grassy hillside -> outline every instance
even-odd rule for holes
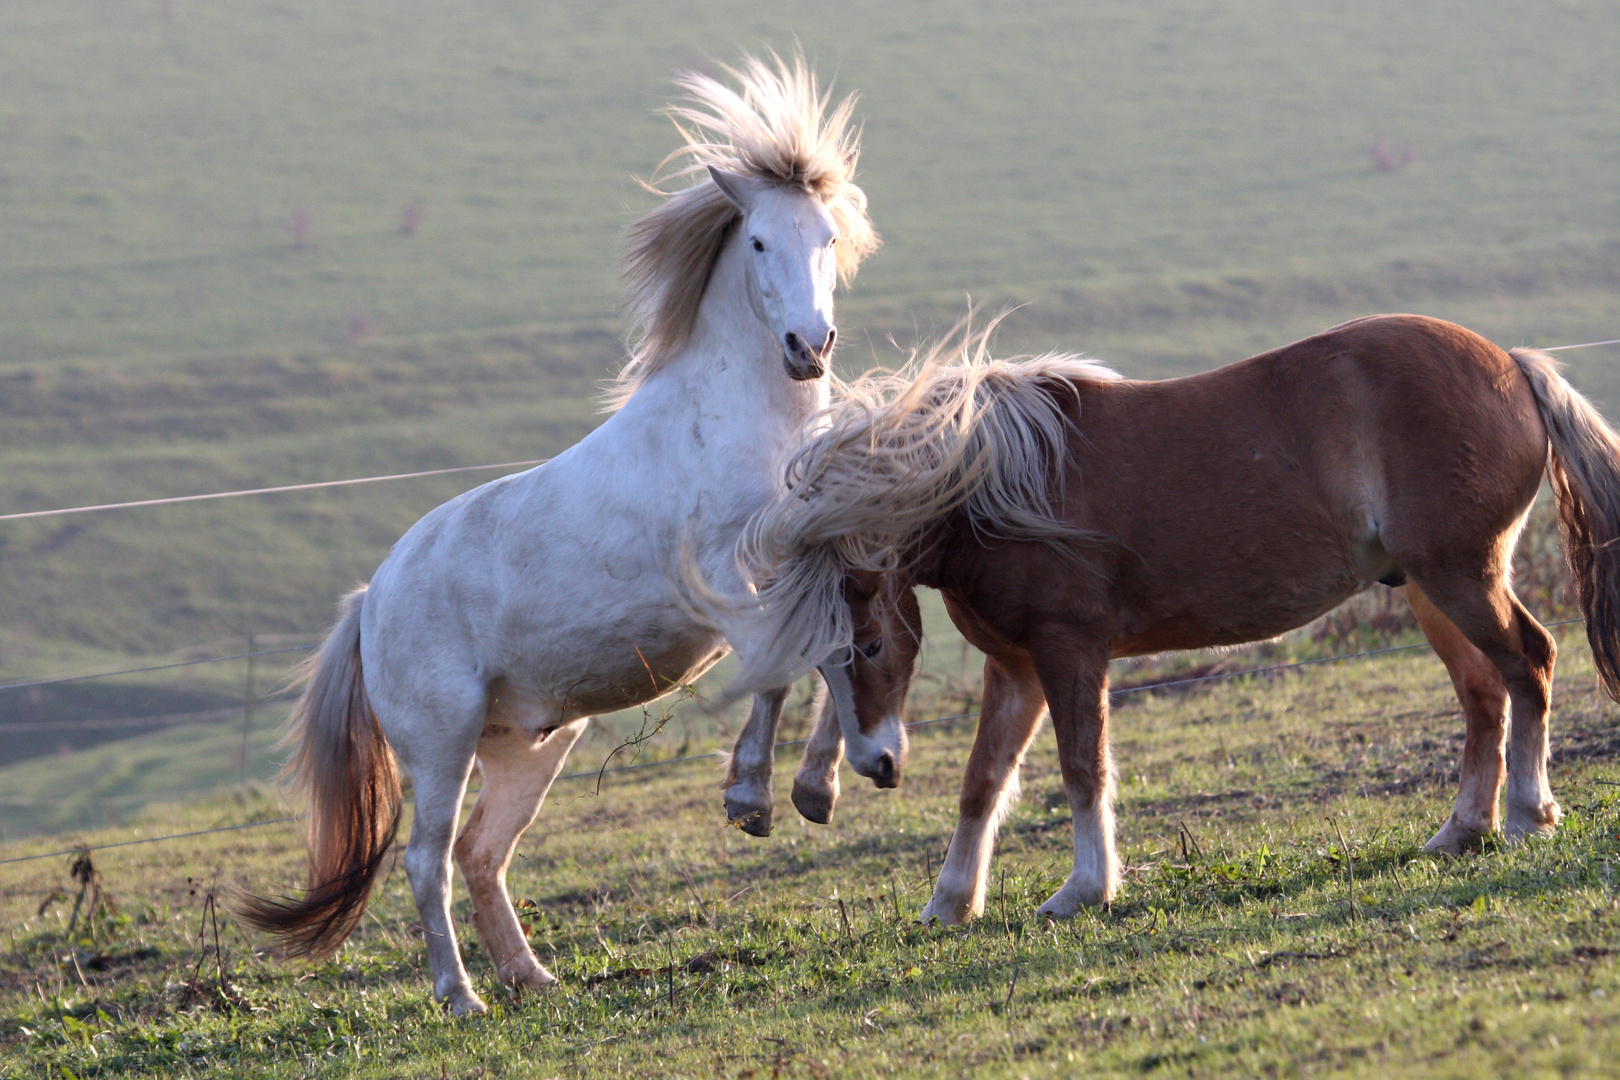
[[[230,885],[282,891],[298,881],[299,840],[287,824],[93,853],[104,903],[71,922],[78,890],[66,858],[0,867],[0,915],[11,944],[0,962],[0,1076],[575,1077],[1310,1075],[1441,1077],[1465,1075],[1612,1075],[1620,993],[1613,705],[1599,698],[1583,643],[1562,636],[1552,781],[1568,815],[1556,838],[1452,859],[1424,855],[1419,845],[1450,811],[1461,732],[1454,695],[1433,656],[1388,657],[1176,694],[1127,697],[1115,714],[1124,887],[1113,907],[1055,926],[1032,916],[1068,868],[1071,838],[1050,733],[1040,735],[1025,770],[1024,796],[1003,828],[986,916],[967,929],[915,926],[949,835],[970,726],[919,731],[904,788],[883,793],[849,775],[834,825],[808,826],[789,812],[766,841],[723,827],[712,765],[691,764],[560,784],[520,850],[511,876],[540,956],[563,981],[551,994],[515,996],[494,985],[483,951],[466,938],[467,962],[491,1015],[452,1022],[431,1001],[405,875],[390,876],[358,934],[332,961],[309,969],[273,960],[223,912],[216,937],[203,905]],[[238,801],[154,812],[136,829],[87,835],[107,841],[254,820],[272,808]],[[937,715],[953,702],[922,702],[917,716]],[[465,930],[470,906],[460,890],[454,912]]]
[[[1087,350],[1142,378],[1198,371],[1373,310],[1411,309],[1456,319],[1505,343],[1551,344],[1620,336],[1620,156],[1611,131],[1620,93],[1612,68],[1620,27],[1593,6],[1362,5],[1328,12],[1281,4],[1033,4],[993,11],[969,4],[573,5],[496,2],[449,10],[421,4],[132,0],[89,7],[27,1],[0,13],[0,512],[543,457],[571,444],[597,421],[590,395],[620,362],[614,270],[623,225],[649,201],[632,183],[674,145],[658,106],[675,69],[798,40],[841,87],[863,91],[863,179],[886,244],[840,304],[844,370],[895,359],[894,348],[956,319],[968,292],[990,307],[1027,303],[1004,327],[1004,350]],[[79,518],[0,523],[0,682],[240,651],[247,636],[318,634],[338,593],[365,577],[417,516],[483,477],[464,476]],[[236,776],[227,739],[124,739],[240,700],[245,670],[224,665],[36,693],[0,692],[8,761],[119,738],[135,760],[160,760],[180,744],[207,750],[209,764],[173,758],[165,775]],[[1620,351],[1565,354],[1578,384],[1620,403]],[[101,759],[66,756],[36,770],[64,790],[100,790]],[[4,775],[13,800],[44,799],[43,779]],[[10,836],[39,826],[17,804],[0,818]],[[130,810],[145,787],[106,790]]]
[[[654,114],[675,69],[797,39],[842,86],[864,92],[865,181],[889,249],[870,268],[861,290],[871,300],[1120,281],[1184,270],[1335,277],[1395,258],[1433,258],[1468,268],[1478,253],[1588,249],[1620,238],[1620,148],[1611,136],[1620,90],[1612,68],[1620,27],[1601,4],[1372,3],[1320,9],[1264,0],[1229,5],[1037,2],[993,9],[969,2],[866,4],[536,4],[510,0],[450,8],[369,0],[334,7],[309,0],[250,0],[221,7],[187,0],[132,0],[90,7],[29,0],[0,12],[0,198],[9,230],[0,263],[0,354],[15,361],[331,343],[358,332],[429,333],[611,316],[617,297],[612,268],[627,210],[648,204],[631,183],[673,147],[667,124]],[[1370,151],[1383,139],[1387,164],[1407,167],[1380,172]],[[409,205],[420,208],[414,235],[401,235]]]

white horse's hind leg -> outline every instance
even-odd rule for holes
[[[484,785],[454,849],[474,904],[474,925],[501,979],[510,984],[538,990],[558,981],[536,959],[517,917],[506,886],[506,875],[518,839],[534,820],[545,797],[562,768],[569,752],[590,722],[585,717],[543,732],[537,739],[518,726],[492,717],[477,747]]]
[[[450,859],[451,847],[473,759],[473,748],[470,739],[463,752],[457,747],[440,748],[444,755],[405,754],[411,768],[415,811],[404,861],[421,922],[433,980],[435,1000],[447,1002],[454,1015],[485,1012],[485,1006],[474,990],[462,963],[450,915],[451,873]],[[411,748],[395,738],[395,746],[405,751]]]
[[[788,690],[784,689],[755,694],[748,719],[733,748],[725,785],[725,803],[728,820],[753,836],[768,837],[772,828],[774,797],[772,777],[777,730]]]

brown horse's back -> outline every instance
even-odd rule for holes
[[[1534,401],[1512,358],[1492,344],[1453,323],[1397,314],[1357,320],[1278,350],[1196,376],[1157,382],[1081,383],[1063,511],[1075,525],[1113,541],[1089,556],[1098,572],[1092,594],[1052,594],[1053,555],[987,563],[985,587],[1023,596],[1022,625],[1067,617],[1111,622],[1116,656],[1233,643],[1271,637],[1311,620],[1378,579],[1461,561],[1481,565],[1506,554],[1502,538],[1535,496],[1545,462],[1546,440]]]

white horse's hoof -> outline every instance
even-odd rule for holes
[[[771,834],[773,823],[773,806],[768,803],[762,805],[753,800],[739,798],[735,800],[729,794],[725,800],[728,824],[734,825],[750,835],[758,837],[766,837]]]
[[[965,899],[943,898],[936,894],[924,908],[917,921],[922,925],[929,925],[936,922],[941,925],[961,925],[972,921],[980,913],[974,909],[970,900]]]
[[[829,785],[796,778],[792,789],[791,798],[794,806],[804,819],[817,824],[831,824],[839,792],[837,784]]]
[[[546,990],[558,982],[557,978],[536,960],[531,957],[527,963],[513,964],[508,968],[499,972],[501,980],[511,986],[538,991]]]
[[[452,1016],[459,1017],[474,1015],[481,1015],[487,1012],[487,1007],[478,995],[469,987],[458,987],[451,990],[445,997],[445,1002]]]
[[[1478,845],[1481,839],[1490,832],[1489,828],[1473,827],[1460,823],[1454,814],[1446,823],[1425,845],[1425,850],[1434,854],[1457,856]]]

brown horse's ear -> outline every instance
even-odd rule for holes
[[[755,195],[763,184],[760,180],[740,174],[723,170],[711,165],[707,168],[711,178],[724,196],[742,214],[748,213]]]

